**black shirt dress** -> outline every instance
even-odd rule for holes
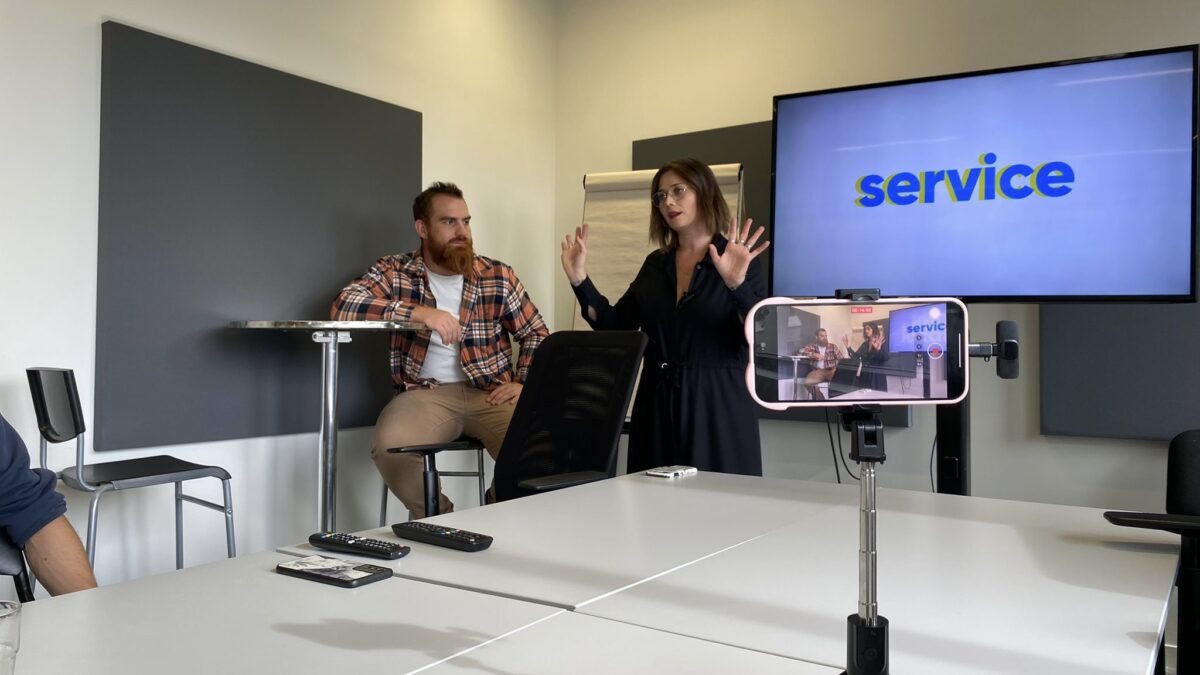
[[[595,329],[641,329],[649,338],[632,414],[627,471],[632,473],[663,465],[684,464],[708,471],[762,476],[760,438],[754,404],[747,391],[745,371],[748,361],[748,346],[745,339],[743,321],[751,307],[766,296],[766,283],[759,260],[751,260],[744,282],[735,290],[728,289],[708,255],[696,266],[687,293],[676,303],[675,252],[658,250],[649,255],[623,297],[612,306],[588,278],[574,289],[586,321]],[[712,242],[722,254],[728,241],[717,234]],[[595,309],[596,319],[589,316],[588,307]]]

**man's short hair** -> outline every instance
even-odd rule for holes
[[[819,328],[814,332],[814,336],[818,336],[821,332],[828,332],[823,328]]]
[[[428,223],[429,214],[433,198],[437,195],[446,195],[463,200],[463,192],[456,184],[448,182],[434,182],[425,190],[418,195],[413,203],[413,212],[414,220],[419,220]]]

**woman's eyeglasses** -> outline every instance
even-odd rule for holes
[[[668,196],[677,201],[687,194],[689,189],[687,185],[683,184],[677,184],[666,190],[660,190],[652,194],[652,204],[656,207],[662,206],[666,201]]]

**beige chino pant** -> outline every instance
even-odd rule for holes
[[[497,457],[515,407],[515,401],[493,406],[486,400],[490,392],[478,389],[467,383],[443,384],[433,389],[416,389],[397,394],[381,412],[377,421],[371,451],[373,460],[392,493],[407,507],[413,520],[426,516],[424,505],[423,462],[419,454],[393,454],[385,452],[389,448],[438,443],[453,441],[463,434],[477,438],[482,442],[493,459]],[[443,494],[439,494],[439,506],[441,513],[453,512],[453,503]]]

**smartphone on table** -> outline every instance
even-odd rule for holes
[[[346,588],[354,588],[392,577],[394,572],[391,568],[376,565],[359,563],[318,555],[314,555],[278,563],[276,567],[277,573],[301,578]]]
[[[677,478],[686,476],[695,475],[698,471],[696,467],[680,465],[672,465],[653,468],[645,471],[645,475],[666,478]]]

